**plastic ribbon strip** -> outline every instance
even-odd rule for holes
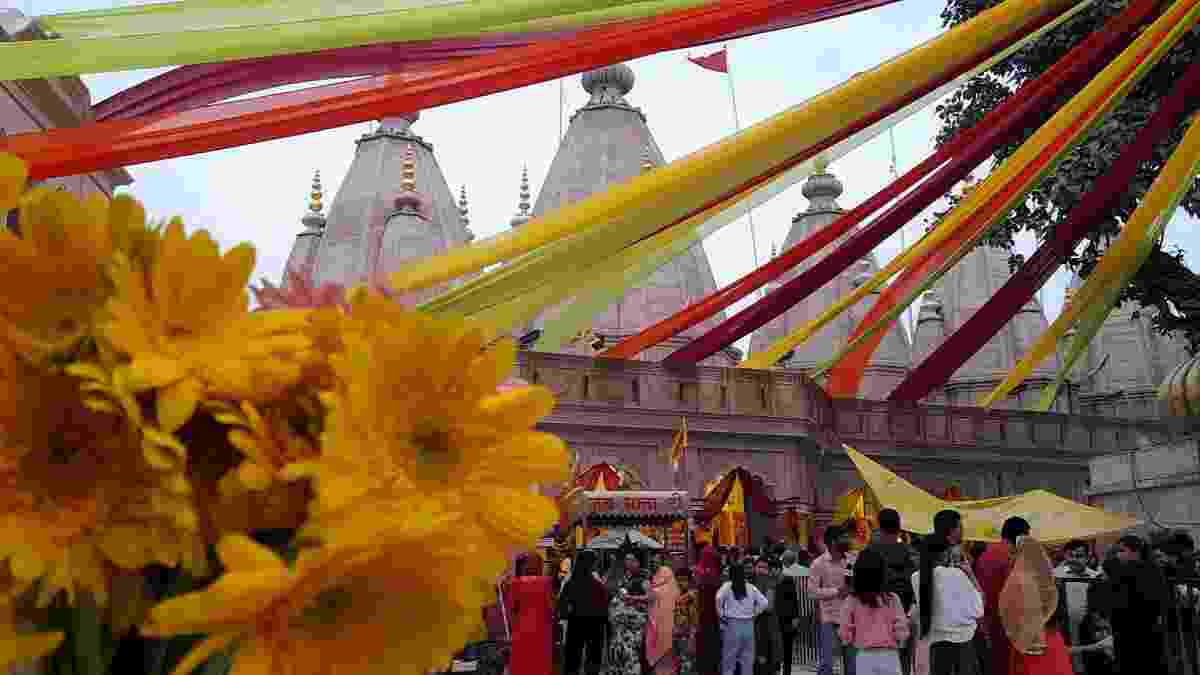
[[[18,155],[28,163],[32,179],[81,174],[303,134],[456,102],[561,77],[617,62],[706,41],[748,26],[762,25],[778,15],[799,16],[804,13],[810,21],[884,3],[889,0],[741,0],[686,10],[622,26],[593,29],[576,36],[431,67],[417,73],[371,78],[209,106],[183,112],[0,137],[0,149]]]
[[[697,363],[754,331],[825,285],[871,251],[934,202],[994,151],[996,145],[1018,132],[1070,82],[1062,80],[1065,64],[1056,66],[986,115],[980,123],[960,132],[951,141],[875,195],[749,275],[630,340],[631,344],[621,355],[625,358],[707,318],[815,253],[856,226],[859,221],[891,201],[937,168],[936,172],[825,257],[760,300],[720,324],[667,358],[667,362],[676,364]],[[1084,8],[1082,4],[1013,46],[1019,49]],[[1078,73],[1073,84],[1083,84],[1088,73]]]
[[[738,218],[747,204],[753,209],[810,174],[812,165],[807,159],[819,151],[825,159],[836,159],[936,101],[961,83],[992,66],[1065,19],[1067,15],[1061,15],[1049,24],[963,73],[952,73],[921,89],[912,92],[900,102],[851,125],[790,161],[783,174],[760,177],[755,186],[742,191],[739,195],[664,229],[609,258],[594,262],[589,258],[570,265],[542,265],[542,272],[526,273],[526,290],[516,293],[509,284],[507,300],[485,309],[462,304],[462,299],[490,285],[493,299],[500,291],[496,288],[513,271],[532,260],[545,261],[539,255],[546,247],[499,270],[478,278],[422,307],[434,312],[468,313],[499,330],[511,330],[533,320],[540,310],[586,289],[584,297],[575,297],[571,305],[551,314],[536,345],[540,349],[556,349],[578,334],[590,319],[619,299],[625,290],[653,274],[656,270],[706,237]],[[918,98],[924,95],[915,105],[901,106]]]
[[[742,366],[767,369],[789,350],[802,343],[831,320],[880,287],[897,272],[923,260],[922,269],[940,275],[949,269],[941,260],[952,263],[961,258],[995,220],[1014,206],[1019,200],[1091,126],[1121,100],[1128,90],[1180,35],[1183,26],[1190,26],[1197,0],[1178,0],[1168,13],[1161,17],[1096,78],[1061,109],[975,190],[970,193],[941,223],[853,292],[839,300],[821,316],[800,329],[782,338],[762,353],[751,356]],[[922,277],[927,287],[936,281],[936,277]]]
[[[578,34],[578,29],[563,31],[526,31],[518,33],[495,33],[474,37],[379,44],[208,64],[194,64],[180,67],[119,92],[95,106],[96,120],[123,119],[145,114],[181,111],[278,86],[332,79],[415,72],[437,64],[505,49],[522,47],[537,42],[568,38]],[[833,4],[818,15],[804,7],[791,11],[783,10],[773,18],[685,46],[693,46],[802,25],[888,4],[897,0],[875,0],[869,3]]]
[[[608,255],[659,230],[663,223],[671,223],[734,195],[761,176],[843,128],[842,119],[859,119],[903,97],[917,83],[927,82],[974,59],[999,44],[1006,44],[1027,25],[1072,3],[1068,0],[1011,0],[897,58],[793,109],[786,111],[682,159],[538,218],[517,229],[417,262],[391,276],[390,285],[400,293],[430,287],[524,254],[567,236],[573,242],[587,242],[576,251],[581,259]]]
[[[880,296],[857,326],[849,341],[854,346],[843,350],[818,372],[830,371],[827,391],[831,396],[845,398],[856,397],[866,367],[886,332],[905,308],[938,280],[943,273],[932,273],[943,268],[947,271],[974,247],[974,242],[984,234],[992,221],[979,219],[976,213],[975,231],[949,241],[960,248],[952,252],[950,242],[930,257],[908,268]],[[1128,7],[1101,30],[1094,33],[1058,61],[1075,82],[1086,81],[1119,52],[1133,32],[1149,18],[1158,5],[1157,0],[1144,0]],[[1077,85],[1073,83],[1054,87],[1055,91],[1069,90]],[[975,312],[979,315],[992,311],[992,298],[987,309]],[[1027,296],[1008,317],[1021,308]],[[976,353],[978,346],[965,356]]]
[[[1152,156],[1156,143],[1176,128],[1190,108],[1189,97],[1200,96],[1200,63],[1189,67],[1184,76],[1160,103],[1149,121],[1106,172],[1102,174],[1065,221],[1056,227],[1052,235],[992,297],[985,306],[976,312],[916,368],[889,396],[890,401],[918,401],[943,383],[1010,320],[1050,277],[1096,224],[1106,218],[1123,196],[1139,165]]]
[[[1102,325],[1125,286],[1141,267],[1200,169],[1200,127],[1194,117],[1183,139],[1157,177],[1142,202],[1126,223],[1117,239],[1108,247],[1090,276],[1075,294],[1070,304],[1041,336],[1035,345],[996,388],[981,401],[981,405],[987,406],[1004,397],[1023,381],[1046,353],[1052,353],[1063,335],[1082,315],[1084,322],[1072,340],[1068,356],[1060,366],[1056,381],[1045,390],[1037,406],[1038,410],[1047,410],[1054,402],[1059,387]]]
[[[706,0],[429,0],[417,2],[303,0],[296,2],[253,0],[246,2],[171,2],[42,17],[41,23],[56,39],[0,43],[0,80],[50,77],[224,61],[405,41],[469,37],[492,33],[579,29],[616,21],[654,17],[665,12],[701,6]]]

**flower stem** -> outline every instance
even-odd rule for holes
[[[86,593],[81,593],[72,614],[73,623],[72,630],[73,636],[72,645],[74,652],[74,670],[77,675],[107,675],[108,667],[104,642],[106,632],[100,621],[100,614],[93,597]]]

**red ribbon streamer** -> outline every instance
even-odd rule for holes
[[[1086,73],[1089,79],[1121,51],[1135,30],[1148,19],[1159,4],[1158,0],[1142,0],[1129,6],[1100,31],[1094,33],[1064,56],[1058,63],[1067,63],[1067,72]],[[931,274],[935,273],[962,243],[970,238],[972,227],[964,227],[960,232],[927,258],[911,266],[882,293],[850,337],[851,342],[881,319]],[[845,356],[831,372],[827,388],[832,397],[849,398],[857,395],[866,368],[871,357],[886,334],[886,330],[880,330],[859,344],[855,350]],[[986,342],[982,343],[965,354],[967,358]],[[971,220],[978,221],[978,215]]]
[[[1034,255],[974,314],[907,377],[888,397],[894,401],[918,401],[942,384],[1012,318],[1061,265],[1078,243],[1116,207],[1141,163],[1151,158],[1157,142],[1168,134],[1197,106],[1188,99],[1200,96],[1200,62],[1190,66],[1183,77],[1160,103],[1153,116],[1107,171],[1098,178],[1091,189],[1071,212],[1065,222],[1055,228],[1051,238],[1042,244]]]
[[[976,136],[980,128],[965,129],[952,143],[944,146],[935,154],[882,190],[820,231],[814,233],[767,263],[729,285],[711,294],[637,334],[629,337],[600,354],[599,358],[628,359],[702,322],[785,273],[843,235],[863,219],[891,201],[952,156],[953,150]],[[893,114],[988,59],[1004,47],[999,48],[910,93],[902,99],[850,125],[757,182],[764,183],[839,142]],[[1022,36],[1031,34],[1057,17],[1047,16],[1032,25]]]
[[[8,151],[27,161],[33,179],[88,173],[117,167],[189,155],[292,136],[407,113],[512,89],[663,51],[681,48],[772,21],[782,15],[797,16],[806,13],[809,23],[889,3],[893,0],[731,0],[638,21],[585,31],[574,37],[430,67],[419,74],[378,77],[227,103],[181,112],[10,136],[0,139],[0,151]]]
[[[896,182],[901,183],[920,170],[927,171],[951,158],[925,182],[903,197],[868,225],[854,234],[833,252],[762,299],[721,323],[669,356],[664,362],[673,366],[697,363],[764,325],[831,281],[897,231],[945,193],[992,153],[998,144],[1019,133],[1064,91],[1085,83],[1101,68],[1103,61],[1095,58],[1101,50],[1119,44],[1124,35],[1103,30],[1094,33],[1035,80],[1026,84],[989,113],[976,125],[959,133],[953,140]],[[857,209],[836,220],[829,228],[842,224],[843,220],[857,213]],[[1143,0],[1156,5],[1159,0]]]

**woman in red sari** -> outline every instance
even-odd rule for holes
[[[510,668],[511,675],[539,675],[553,672],[553,653],[552,630],[554,618],[554,581],[552,577],[542,575],[542,562],[536,555],[523,555],[517,559],[517,576],[510,581],[510,592],[512,612],[512,646]]]
[[[1052,565],[1042,545],[1031,537],[1022,537],[1018,541],[1012,564],[1012,570],[1001,592],[999,600],[999,614],[1013,651],[1010,657],[1010,675],[1073,675],[1073,668],[1069,651],[1056,620],[1059,613],[1059,598]]]
[[[715,547],[710,544],[703,551],[694,575],[698,589],[699,607],[699,626],[696,643],[695,669],[696,675],[716,675],[720,672],[721,651],[720,628],[716,605],[716,594],[721,585],[721,573],[720,558]]]

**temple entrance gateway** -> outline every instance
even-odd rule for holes
[[[761,547],[769,536],[775,538],[775,511],[773,501],[762,478],[754,475],[744,468],[738,467],[727,472],[719,479],[709,482],[705,487],[705,496],[702,511],[695,518],[697,527],[705,531],[698,542],[705,538],[718,545],[746,547]]]

